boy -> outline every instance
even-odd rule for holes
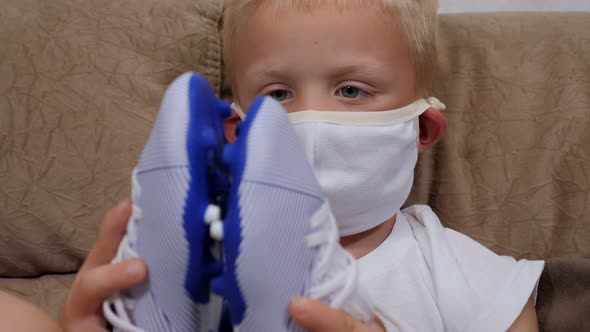
[[[235,0],[228,5],[224,33],[226,62],[236,104],[246,108],[257,95],[268,95],[281,102],[290,114],[305,110],[323,110],[337,113],[396,110],[410,104],[425,94],[433,74],[436,60],[436,1],[410,0],[339,0],[277,1]],[[327,192],[336,188],[332,195],[327,194],[341,228],[341,244],[360,261],[362,279],[375,301],[379,321],[370,326],[355,321],[345,314],[312,300],[296,299],[291,305],[291,313],[296,321],[314,331],[382,331],[386,330],[421,331],[489,330],[534,331],[538,330],[534,308],[534,290],[543,267],[542,263],[510,260],[498,257],[464,236],[443,228],[431,211],[422,206],[398,212],[407,194],[407,185],[393,186],[394,190],[386,195],[377,188],[366,188],[364,181],[350,182],[345,187],[331,186],[322,170],[317,168],[320,182]],[[124,230],[124,222],[129,213],[129,203],[125,202],[108,214],[96,245],[77,278],[62,315],[62,325],[67,330],[101,330],[104,326],[99,310],[101,301],[116,291],[138,284],[145,276],[145,267],[137,260],[109,265]],[[422,151],[436,143],[447,127],[446,120],[434,107],[420,114],[417,150]],[[368,153],[370,160],[352,153],[340,157],[343,171],[353,164],[362,176],[368,173],[356,161],[360,160],[377,165],[371,172],[399,163],[402,170],[413,169],[416,159],[411,155],[379,159],[380,154]],[[367,197],[379,200],[390,194],[394,202],[391,209],[379,209],[380,213],[365,212],[366,219],[349,217],[363,207],[357,203]],[[384,139],[375,145],[375,137],[364,135],[366,151],[383,150],[397,141]],[[240,117],[236,114],[227,122],[226,133],[228,140],[235,141],[234,128]],[[304,128],[300,132],[305,145],[311,131]],[[400,175],[411,178],[414,174],[410,173]],[[335,141],[344,137],[333,136]]]
[[[374,297],[379,316],[387,328],[418,331],[455,330],[504,330],[512,325],[514,330],[535,330],[537,326],[532,294],[543,267],[541,262],[514,262],[499,258],[470,239],[442,227],[433,212],[424,207],[416,207],[395,214],[407,196],[410,187],[402,179],[390,185],[387,178],[372,182],[385,169],[394,168],[391,178],[401,175],[411,179],[416,160],[403,151],[388,157],[389,146],[401,144],[399,138],[376,128],[366,134],[355,125],[342,132],[303,130],[300,135],[305,147],[311,139],[314,151],[308,154],[324,191],[330,201],[340,227],[342,245],[360,261],[362,279]],[[224,34],[226,63],[236,105],[247,106],[256,95],[268,95],[283,103],[299,131],[296,112],[304,110],[324,110],[338,113],[395,110],[410,104],[425,94],[435,70],[437,2],[426,0],[334,1],[273,1],[235,0],[228,5]],[[436,109],[430,108],[420,116],[418,151],[423,151],[437,142],[447,126],[446,120]],[[383,211],[379,202],[385,196],[389,214],[358,212],[371,207],[373,211]],[[347,175],[335,183],[334,176],[339,173]],[[489,315],[488,320],[468,315]],[[226,133],[233,140],[231,124]],[[426,278],[425,282],[416,282],[417,278]],[[485,288],[495,289],[489,295]],[[314,125],[327,126],[319,121]],[[472,288],[465,292],[461,288]]]

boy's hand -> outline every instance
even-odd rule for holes
[[[147,268],[141,259],[134,259],[111,265],[111,260],[115,257],[119,244],[125,233],[126,227],[130,214],[130,200],[124,200],[116,207],[109,210],[102,222],[97,240],[77,275],[60,316],[60,323],[63,329],[68,332],[75,332],[80,331],[91,332],[106,331],[106,324],[102,312],[102,301],[119,291],[139,284],[146,278]]]
[[[294,320],[302,326],[314,332],[385,332],[385,328],[377,318],[371,325],[367,325],[359,321],[355,320],[342,310],[335,309],[319,301],[303,298],[296,298],[290,304],[289,309],[290,313]]]

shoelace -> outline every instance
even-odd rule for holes
[[[120,262],[135,257],[139,257],[134,248],[137,236],[136,223],[140,221],[143,215],[141,208],[135,204],[141,195],[141,188],[137,179],[137,172],[135,169],[132,174],[132,210],[131,219],[128,223],[126,233],[121,242],[113,262]],[[146,332],[135,326],[130,318],[128,314],[128,310],[133,310],[135,304],[133,300],[124,294],[118,293],[107,300],[103,302],[103,312],[107,320],[115,327],[127,332]]]
[[[335,308],[341,308],[349,302],[354,303],[353,310],[359,312],[349,313],[360,316],[355,319],[370,320],[373,314],[372,308],[365,298],[351,299],[359,289],[359,271],[358,262],[339,245],[339,235],[337,225],[329,205],[326,201],[313,216],[311,222],[312,228],[318,230],[307,236],[305,240],[308,247],[319,247],[319,259],[312,275],[312,284],[316,285],[309,289],[307,295],[312,298],[326,301]]]

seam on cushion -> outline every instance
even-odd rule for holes
[[[217,95],[219,95],[221,91],[221,38],[219,28],[219,21],[223,12],[222,1],[214,0],[208,2],[208,7],[212,10],[201,10],[201,6],[197,6],[197,11],[200,17],[204,18],[207,28],[207,48],[205,54],[205,62],[199,64],[200,71],[207,76]]]
[[[220,3],[224,2],[223,1],[217,0],[210,0],[206,3],[209,3],[202,6],[196,5],[197,11],[200,17],[201,17],[208,20],[214,22],[216,26],[220,15],[220,8],[222,7]],[[216,7],[214,12],[213,10],[210,11],[206,9],[202,11],[202,7],[206,7],[208,6],[212,7]],[[197,0],[192,0],[195,1],[199,1]]]

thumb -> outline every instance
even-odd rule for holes
[[[368,326],[354,319],[345,312],[331,307],[326,304],[316,300],[304,298],[296,298],[289,304],[289,311],[295,321],[304,327],[315,332],[360,332],[364,331],[369,332],[381,332],[385,331],[382,325],[376,322]]]
[[[290,304],[289,309],[292,316],[295,321],[304,327],[313,331],[320,332],[343,331],[341,332],[353,331],[355,327],[355,322],[351,317],[342,311],[336,310],[321,302],[315,300],[303,298],[295,298]]]
[[[145,280],[147,273],[147,269],[144,262],[139,259],[132,259],[120,263],[104,265],[96,268],[85,271],[74,284],[70,292],[71,296],[69,303],[70,314],[75,317],[83,317],[94,313],[99,310],[104,300],[118,291],[138,285]]]

